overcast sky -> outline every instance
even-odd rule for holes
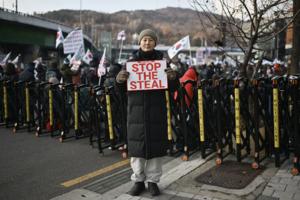
[[[84,10],[91,10],[109,13],[111,13],[122,10],[130,10],[145,9],[149,10],[162,8],[167,7],[176,7],[191,8],[190,4],[190,0],[4,0],[0,0],[1,6],[2,7],[15,10],[16,1],[18,2],[18,11],[32,14],[34,11],[39,13],[44,12],[62,9],[75,9],[79,11],[80,7]]]

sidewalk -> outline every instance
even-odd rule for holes
[[[236,200],[243,199],[274,200],[278,199],[291,200],[300,200],[300,176],[293,176],[290,174],[291,164],[291,160],[286,160],[279,169],[274,167],[274,162],[267,159],[262,163],[266,168],[263,172],[254,179],[249,185],[242,189],[230,189],[202,184],[197,183],[194,178],[215,165],[214,155],[204,160],[200,158],[200,153],[196,153],[191,156],[189,161],[183,161],[179,158],[176,158],[164,164],[163,169],[164,173],[159,184],[162,193],[159,197],[152,198],[148,192],[144,192],[141,196],[135,197],[126,194],[133,185],[130,181],[102,194],[94,192],[81,188],[51,199],[52,200],[108,200],[112,199],[121,200],[147,200],[151,199],[164,200],[188,200],[192,199],[205,200],[218,200],[225,199]],[[233,155],[225,159],[234,159]],[[246,160],[242,162],[248,162]]]

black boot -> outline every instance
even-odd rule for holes
[[[133,196],[137,196],[141,194],[145,189],[145,185],[144,182],[135,182],[135,183],[131,189],[128,193],[129,195]]]
[[[156,183],[150,182],[148,182],[148,190],[152,196],[156,196],[160,195],[160,191]]]

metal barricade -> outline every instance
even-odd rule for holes
[[[167,113],[167,125],[168,151],[169,155],[175,155],[183,152],[182,160],[188,160],[190,155],[200,149],[203,159],[215,151],[216,164],[222,164],[224,158],[230,154],[235,154],[237,161],[241,162],[246,157],[253,155],[252,169],[258,169],[263,159],[274,156],[275,166],[279,167],[284,160],[288,158],[290,153],[293,153],[293,167],[291,173],[295,175],[299,174],[300,139],[299,130],[299,76],[282,76],[284,77],[262,78],[249,80],[240,78],[230,79],[214,78],[214,80],[202,80],[197,82],[189,80],[182,83],[177,92],[178,98],[174,99],[174,94],[166,90],[165,93]],[[46,82],[15,82],[0,80],[1,91],[0,110],[0,124],[13,129],[14,133],[24,127],[29,132],[36,127],[36,137],[49,132],[51,136],[59,136],[61,143],[69,138],[78,138],[89,137],[92,147],[95,141],[101,154],[105,148],[121,151],[122,157],[127,158],[126,98],[125,93],[118,94],[115,87],[89,86],[85,85],[75,86],[71,84],[53,84]],[[194,96],[190,97],[185,87],[187,84],[191,84]]]
[[[63,142],[67,137],[67,136],[71,130],[71,127],[74,126],[74,116],[72,107],[74,103],[73,96],[72,98],[73,90],[73,84],[69,83],[70,84],[61,84],[60,86],[60,90],[62,98],[61,104],[62,112],[62,117],[60,135],[60,139],[59,137],[60,142]]]
[[[299,100],[299,77],[297,76],[292,76],[290,77],[289,78],[289,82],[291,101],[290,109],[291,115],[291,128],[290,133],[291,133],[289,141],[292,147],[292,151],[294,154],[293,161],[293,166],[290,172],[294,175],[299,175],[300,165],[299,161],[300,157],[300,141],[299,124],[300,126],[299,119]]]

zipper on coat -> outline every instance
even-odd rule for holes
[[[144,140],[145,144],[145,159],[148,159],[149,155],[147,154],[149,154],[148,150],[148,146],[147,125],[148,125],[146,119],[147,121],[147,115],[146,110],[147,108],[145,107],[149,106],[147,104],[146,97],[146,93],[147,92],[143,91],[143,104],[144,102],[143,108],[144,118],[143,120],[144,124],[143,122],[144,126],[144,134],[145,142]]]

